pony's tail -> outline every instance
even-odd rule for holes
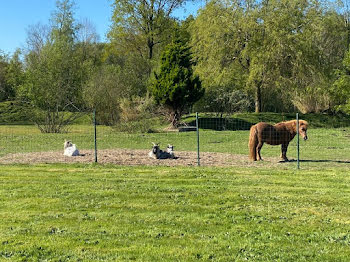
[[[255,161],[257,160],[256,149],[256,148],[258,144],[258,139],[256,127],[254,124],[250,129],[249,144],[249,158],[250,160]]]

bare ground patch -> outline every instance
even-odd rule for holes
[[[197,166],[197,152],[183,151],[176,152],[177,159],[152,159],[148,157],[149,150],[114,149],[98,150],[98,163],[106,164],[129,165],[167,166]],[[25,164],[46,163],[94,163],[94,150],[80,150],[81,156],[71,157],[64,156],[62,151],[39,152],[25,153],[8,154],[0,158],[0,164],[8,164],[21,163]],[[274,166],[281,166],[278,158],[265,158],[265,161],[261,162],[252,162],[248,160],[248,156],[235,154],[206,152],[202,152],[200,155],[200,162],[202,166],[233,166],[252,167],[265,166],[269,167]]]

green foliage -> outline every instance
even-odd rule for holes
[[[19,78],[21,74],[22,73],[17,71],[21,71],[21,66],[18,60],[19,51],[16,51],[14,55],[13,55],[10,59],[8,55],[4,54],[3,54],[0,49],[0,101],[12,100],[14,99],[16,94],[17,82],[15,78]]]
[[[203,112],[207,112],[228,113],[228,114],[236,112],[248,112],[252,111],[254,102],[252,98],[243,91],[234,89],[228,87],[224,88],[219,87],[208,90],[202,99],[195,104],[193,111]]]
[[[159,74],[155,73],[155,79],[150,88],[150,90],[156,102],[162,105],[164,105],[170,108],[173,118],[171,119],[173,126],[178,125],[178,116],[180,118],[186,107],[190,107],[204,95],[204,89],[202,89],[199,77],[193,75],[191,56],[190,49],[177,37],[173,42],[166,47],[161,57],[161,64]]]
[[[0,53],[0,101],[3,101],[7,99],[10,93],[12,93],[12,91],[8,85],[7,81],[7,76],[6,76],[8,64],[8,60],[6,56]]]
[[[343,61],[343,69],[337,71],[337,78],[335,82],[334,83],[332,90],[332,94],[337,102],[335,106],[336,110],[341,111],[346,113],[350,113],[350,48],[346,53],[345,57]]]
[[[135,96],[134,97],[122,99],[120,103],[121,113],[121,121],[126,122],[131,121],[135,121],[140,120],[146,118],[151,118],[156,106],[155,105],[153,100],[149,97],[144,97],[146,98]]]
[[[1,102],[0,105],[0,124],[11,124],[9,125],[18,124],[28,124],[33,122],[32,119],[31,120],[33,108],[27,104],[21,104],[20,102],[14,101],[7,101],[5,102]]]
[[[161,132],[164,127],[164,121],[160,118],[144,118],[137,120],[121,121],[117,124],[113,126],[113,129],[118,132],[125,132],[133,134],[136,133],[142,133],[142,134],[146,133],[150,133]]]
[[[164,128],[164,118],[159,116],[161,109],[155,105],[154,101],[150,96],[143,97],[133,96],[135,97],[121,99],[120,104],[120,121],[112,127],[117,131],[132,133],[150,133],[157,132],[163,128]]]
[[[81,93],[81,60],[75,55],[74,36],[76,28],[74,24],[74,20],[72,10],[72,3],[68,0],[57,1],[57,11],[53,13],[52,21],[54,23],[52,28],[50,41],[45,44],[38,54],[31,52],[27,58],[28,68],[28,96],[31,102],[40,109],[49,110],[64,110],[68,107],[74,105],[78,106],[81,101],[80,97]]]
[[[142,66],[137,59],[128,58],[116,56],[114,58],[110,55],[102,65],[96,66],[90,76],[86,86],[83,92],[83,98],[88,107],[96,109],[98,122],[101,124],[112,125],[117,123],[120,119],[122,111],[120,104],[123,101],[131,101],[133,97],[144,97],[146,92],[146,80],[142,75]],[[113,59],[118,61],[110,61]]]
[[[0,52],[0,101],[14,100],[17,94],[21,88],[24,82],[24,78],[25,76],[23,63],[20,59],[21,52],[18,48],[14,54],[10,57]]]
[[[78,47],[74,42],[77,29],[75,24],[73,14],[73,3],[69,0],[56,1],[57,9],[53,14],[52,19],[53,24],[49,40],[45,43],[39,52],[32,50],[27,56],[27,70],[26,74],[27,78],[26,88],[22,90],[30,102],[38,109],[35,117],[38,127],[44,132],[60,132],[63,127],[72,122],[76,118],[81,116],[80,113],[75,116],[74,115],[60,114],[61,111],[71,111],[80,112],[84,105],[82,98],[82,88],[87,79],[87,66],[89,62],[77,53]]]
[[[111,65],[104,65],[94,72],[92,74],[86,88],[85,88],[83,93],[84,99],[87,104],[89,108],[93,108],[96,110],[97,118],[98,123],[107,125],[111,125],[117,122],[119,119],[120,110],[119,105],[119,98],[126,92],[127,88],[122,80],[123,74],[122,76],[120,67]]]
[[[224,130],[248,130],[253,125],[259,122],[265,122],[273,124],[280,122],[285,121],[296,119],[296,113],[266,113],[246,113],[222,114],[219,118],[217,113],[200,113],[199,115],[200,119],[205,119],[202,123],[208,122],[208,125],[203,125],[201,128],[218,130],[219,125],[220,121],[224,122],[226,120],[234,124],[232,129],[224,128]],[[308,114],[299,114],[299,118],[308,121],[311,129],[317,128],[330,129],[335,128],[350,127],[350,120],[349,115],[341,114],[332,115],[324,114],[320,114],[310,113]],[[184,122],[189,125],[195,125],[195,114],[191,114],[184,117]]]
[[[322,5],[315,1],[294,0],[286,1],[211,1],[201,10],[191,27],[192,49],[197,62],[195,70],[203,81],[203,85],[206,89],[227,88],[243,90],[248,94],[255,97],[256,111],[286,111],[293,110],[293,106],[297,106],[301,111],[316,112],[329,109],[333,102],[331,98],[329,88],[333,80],[332,71],[339,66],[344,52],[346,30],[340,14],[335,12],[330,3]],[[280,102],[276,103],[277,98]]]
[[[9,86],[11,86],[12,92],[12,96],[10,97],[14,98],[17,97],[17,99],[20,99],[20,94],[24,92],[20,91],[24,88],[25,80],[25,72],[23,63],[20,58],[21,54],[21,50],[19,49],[18,48],[11,58],[7,69],[7,78],[6,80]]]
[[[297,110],[303,113],[318,112],[350,112],[349,47],[349,17],[346,1],[275,0],[264,1],[250,0],[208,1],[195,17],[191,16],[181,22],[172,17],[175,9],[181,7],[187,0],[112,0],[112,24],[108,33],[109,43],[97,43],[98,38],[94,30],[76,22],[74,16],[75,5],[73,0],[59,0],[52,15],[50,26],[36,25],[28,29],[28,52],[22,53],[18,49],[12,57],[0,54],[0,101],[17,100],[29,102],[38,109],[37,124],[49,127],[42,130],[59,132],[60,122],[67,123],[75,119],[61,119],[61,112],[91,111],[96,108],[100,123],[111,125],[121,119],[120,101],[133,102],[133,97],[148,99],[147,86],[152,85],[150,89],[158,103],[167,106],[172,112],[167,112],[173,125],[177,125],[180,116],[194,105],[197,110],[230,113],[237,111],[252,111],[255,102],[255,111],[290,112]],[[202,94],[202,88],[206,91],[202,100],[194,104]],[[180,40],[174,40],[172,34],[175,30]],[[185,65],[174,66],[182,59]],[[176,47],[179,41],[183,47]]]
[[[167,40],[175,21],[170,17],[174,9],[182,5],[186,0],[148,0],[144,1],[136,0],[131,1],[127,0],[115,0],[113,3],[113,12],[112,21],[113,23],[108,35],[112,42],[114,42],[120,51],[136,53],[150,60],[157,56],[158,51],[157,48],[160,44]]]

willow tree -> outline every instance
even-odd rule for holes
[[[341,111],[346,113],[350,113],[350,48],[346,53],[345,57],[343,61],[343,68],[337,71],[337,78],[334,83],[332,87],[332,94],[336,102],[335,107],[336,111]]]
[[[192,26],[192,44],[194,56],[198,62],[195,70],[200,76],[206,89],[216,89],[221,86],[230,86],[236,89],[243,90],[255,98],[255,112],[274,110],[282,111],[292,109],[293,105],[300,106],[311,103],[309,99],[315,98],[322,99],[327,96],[326,86],[330,84],[332,68],[336,67],[339,62],[339,56],[343,43],[343,29],[339,17],[330,7],[318,1],[300,0],[280,0],[248,1],[233,0],[229,1],[210,1],[199,14]]]

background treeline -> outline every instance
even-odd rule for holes
[[[0,53],[0,101],[19,101],[33,108],[32,118],[44,132],[59,132],[66,124],[95,107],[100,123],[111,125],[121,121],[141,120],[153,114],[166,114],[172,122],[189,110],[230,113],[239,111],[308,112],[350,113],[350,18],[347,1],[287,0],[240,1],[234,0],[208,1],[195,17],[190,16],[182,21],[173,17],[174,10],[184,4],[186,0],[115,0],[112,5],[112,23],[107,34],[107,42],[101,44],[94,25],[87,19],[78,22],[74,16],[74,2],[70,0],[59,0],[48,24],[37,24],[28,28],[26,48],[17,50],[12,56]],[[159,90],[170,99],[163,100]],[[179,63],[178,67],[167,68],[173,63]],[[177,83],[179,74],[186,79]],[[184,91],[187,85],[193,88]],[[177,100],[171,100],[174,95]],[[195,93],[195,97],[188,97]]]

